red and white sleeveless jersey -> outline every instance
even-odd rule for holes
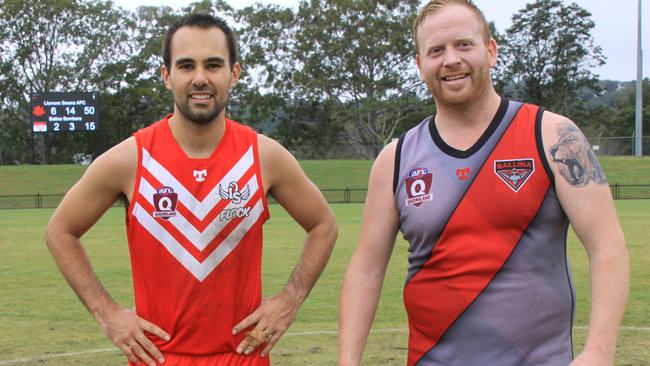
[[[226,120],[225,131],[221,141],[211,156],[204,159],[189,158],[176,142],[171,132],[168,117],[135,133],[138,150],[138,162],[136,182],[127,219],[127,229],[133,276],[136,310],[138,315],[162,328],[170,334],[172,340],[165,342],[153,336],[151,338],[162,352],[195,355],[206,355],[234,351],[245,335],[232,336],[231,329],[258,307],[261,302],[261,282],[262,226],[269,216],[261,178],[256,131],[230,120]]]

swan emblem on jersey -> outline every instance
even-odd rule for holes
[[[231,181],[225,190],[220,184],[219,187],[219,193],[222,199],[229,200],[234,204],[238,204],[249,199],[250,195],[250,187],[247,185],[241,192],[236,181]],[[218,218],[220,221],[229,220],[237,218],[246,217],[250,214],[251,207],[235,207],[231,208],[227,208],[220,212]]]
[[[425,167],[412,169],[405,181],[405,188],[407,196],[406,203],[409,206],[420,207],[425,201],[429,201],[433,199],[433,195],[430,193],[433,180],[433,174]]]
[[[153,217],[162,219],[167,220],[171,217],[176,216],[176,209],[178,198],[178,194],[174,192],[173,188],[166,186],[158,188],[153,196],[153,201],[155,209],[153,213]]]
[[[520,189],[534,172],[534,159],[515,159],[511,160],[494,160],[494,170],[496,175],[511,188],[514,192],[518,192]]]

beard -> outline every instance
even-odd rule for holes
[[[180,101],[175,98],[174,102],[178,107],[180,114],[186,119],[196,124],[201,125],[207,124],[216,119],[217,116],[226,108],[228,101],[228,95],[222,99],[215,99],[215,104],[211,107],[199,107],[190,105],[190,97]]]
[[[482,66],[477,70],[473,71],[469,74],[470,84],[461,90],[449,90],[443,86],[440,79],[428,80],[424,83],[436,102],[455,109],[464,108],[475,102],[488,90],[491,84],[490,71],[490,66],[487,64]]]

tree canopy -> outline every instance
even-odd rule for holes
[[[300,158],[374,158],[383,146],[434,111],[433,101],[421,81],[415,65],[411,25],[419,6],[420,0],[302,0],[296,9],[259,3],[237,10],[223,0],[203,0],[194,2],[179,10],[164,6],[143,6],[134,11],[125,10],[106,0],[61,0],[42,2],[19,0],[0,0],[0,164],[33,162],[42,163],[68,163],[77,152],[98,155],[139,129],[172,112],[172,98],[160,79],[162,36],[170,24],[188,12],[206,12],[225,18],[238,34],[243,76],[232,94],[227,116],[247,124],[276,139]],[[607,132],[630,133],[627,126],[630,110],[629,96],[595,106],[592,100],[611,87],[600,89],[594,69],[606,61],[591,35],[594,24],[588,11],[575,4],[552,0],[536,0],[514,14],[512,25],[502,34],[491,24],[491,29],[500,46],[498,67],[493,74],[497,88],[504,95],[536,103],[575,119],[588,131],[599,134]],[[29,122],[28,104],[30,93],[51,91],[96,91],[100,93],[101,122],[97,131],[90,133],[64,134],[32,134]]]

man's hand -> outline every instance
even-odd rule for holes
[[[599,354],[595,352],[584,351],[577,356],[569,366],[612,366],[614,363],[602,354]]]
[[[161,364],[165,361],[163,355],[144,333],[146,332],[152,334],[166,341],[170,341],[170,336],[162,329],[138,316],[133,310],[116,305],[109,310],[97,314],[96,318],[107,336],[127,357],[132,363],[137,364],[144,362],[150,366],[154,366],[158,363]]]
[[[301,303],[298,299],[285,290],[272,297],[264,299],[258,309],[257,309],[233,328],[233,334],[237,334],[251,326],[255,325],[244,340],[237,346],[237,353],[241,354],[250,355],[261,343],[266,343],[266,346],[259,356],[264,357],[268,355],[273,347],[286,331],[295,319]]]

